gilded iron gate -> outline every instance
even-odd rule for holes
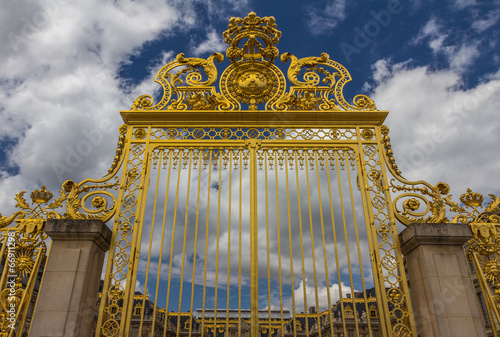
[[[155,80],[164,88],[157,104],[146,94],[135,100],[130,111],[121,111],[125,124],[121,126],[116,156],[108,174],[101,179],[86,179],[80,182],[65,181],[57,198],[43,187],[30,193],[31,204],[24,197],[25,191],[16,194],[18,211],[9,217],[0,215],[0,268],[0,336],[20,336],[29,331],[36,294],[41,282],[46,256],[45,219],[99,219],[105,222],[113,219],[113,235],[98,308],[95,336],[417,336],[397,234],[396,219],[403,224],[448,222],[446,208],[458,214],[449,222],[470,222],[474,237],[469,242],[468,255],[485,299],[485,318],[496,337],[500,319],[499,304],[500,275],[498,232],[500,198],[494,196],[485,206],[483,196],[469,190],[454,202],[445,183],[409,182],[403,178],[394,161],[387,127],[382,124],[388,112],[378,111],[369,96],[357,95],[351,105],[343,97],[343,86],[351,80],[348,71],[326,55],[299,59],[286,52],[280,60],[291,63],[286,74],[291,88],[286,92],[285,76],[274,63],[279,53],[276,46],[281,35],[272,16],[261,18],[252,13],[245,18],[232,18],[224,37],[229,46],[225,55],[232,62],[220,76],[218,93],[214,85],[218,77],[214,61],[222,62],[223,56],[217,52],[207,59],[178,57],[159,71]],[[66,206],[62,215],[56,209]]]
[[[381,126],[387,112],[377,111],[372,100],[364,95],[356,95],[353,106],[344,100],[342,88],[351,78],[346,69],[325,55],[300,59],[288,53],[281,55],[282,62],[291,61],[287,79],[293,84],[287,93],[284,74],[273,63],[279,52],[275,46],[281,36],[272,17],[259,18],[251,12],[247,18],[232,18],[224,37],[229,45],[227,56],[232,62],[221,75],[218,93],[213,85],[217,79],[217,70],[212,61],[222,61],[223,55],[216,53],[207,59],[187,58],[182,54],[159,71],[155,80],[163,86],[163,95],[157,104],[148,94],[137,98],[130,111],[121,111],[124,121],[118,151],[110,176],[121,170],[122,176],[117,201],[112,243],[100,305],[96,336],[185,335],[216,336],[331,336],[335,334],[377,336],[409,336],[414,334],[414,324],[389,190],[386,165],[395,170],[385,127]]]
[[[147,331],[167,335],[184,333],[206,335],[236,333],[283,335],[329,335],[324,330],[386,335],[408,335],[411,317],[399,268],[401,258],[393,240],[395,231],[387,205],[387,192],[382,188],[381,137],[380,129],[376,126],[289,129],[249,128],[166,128],[140,125],[129,128],[128,165],[124,170],[119,198],[123,200],[121,217],[116,220],[115,254],[110,256],[107,279],[104,288],[109,292],[102,295],[100,324],[104,336],[130,331],[132,319],[136,315],[138,334],[146,329],[144,319],[152,315]],[[137,297],[133,289],[139,288],[145,296]],[[318,309],[309,313],[309,306]]]
[[[373,336],[415,336],[415,326],[397,234],[396,219],[402,223],[446,221],[445,206],[460,213],[453,221],[467,221],[478,214],[477,194],[462,195],[465,206],[473,207],[472,213],[451,200],[447,184],[430,185],[422,181],[411,183],[402,178],[392,155],[387,128],[382,124],[388,112],[377,110],[371,98],[357,94],[352,105],[343,98],[343,86],[352,79],[345,68],[325,55],[299,59],[289,53],[281,54],[281,62],[290,62],[287,73],[288,82],[274,62],[279,54],[276,46],[281,35],[272,16],[261,18],[252,13],[245,18],[232,18],[223,36],[229,46],[225,55],[231,62],[219,78],[213,61],[222,62],[223,54],[216,53],[206,59],[184,57],[183,53],[160,70],[155,79],[164,89],[156,105],[148,94],[137,98],[129,111],[121,111],[123,119],[115,159],[107,175],[101,179],[87,179],[79,183],[65,181],[59,197],[49,203],[53,195],[44,188],[31,194],[31,206],[20,193],[15,197],[21,210],[8,217],[0,216],[0,228],[3,234],[0,323],[0,336],[21,335],[24,329],[9,328],[9,307],[15,308],[17,325],[27,323],[28,301],[33,300],[33,286],[45,259],[45,218],[100,219],[106,222],[113,219],[113,235],[99,303],[95,336]],[[496,231],[490,236],[478,230],[471,255],[484,271],[483,286],[489,291],[497,286],[496,256],[487,249]],[[491,222],[498,219],[498,198],[486,208]],[[15,296],[9,290],[10,272],[21,275],[12,282]],[[494,310],[497,300],[492,294],[487,304]],[[54,210],[65,205],[64,215]],[[8,269],[12,258],[17,269]],[[390,193],[401,193],[392,201]]]

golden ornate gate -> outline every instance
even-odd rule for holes
[[[218,76],[214,61],[222,62],[224,56],[218,52],[206,59],[186,58],[181,54],[157,73],[156,81],[164,88],[157,104],[149,94],[138,97],[129,111],[121,111],[123,119],[115,159],[107,175],[100,180],[88,179],[80,183],[64,182],[60,197],[46,207],[42,213],[20,211],[9,218],[0,216],[0,227],[4,228],[16,219],[18,224],[15,230],[25,236],[43,237],[43,220],[35,230],[27,225],[36,218],[50,217],[114,219],[113,234],[99,307],[96,336],[332,336],[340,331],[345,336],[417,336],[397,233],[396,219],[403,223],[445,221],[445,206],[464,214],[466,210],[451,201],[446,184],[430,185],[424,182],[411,183],[403,179],[393,159],[387,127],[382,124],[388,112],[377,110],[373,101],[365,95],[357,95],[352,105],[343,98],[343,86],[352,79],[347,70],[324,53],[319,57],[298,58],[287,52],[281,56],[281,62],[291,61],[286,74],[291,87],[287,90],[285,76],[274,63],[279,54],[276,46],[281,35],[272,16],[261,18],[251,13],[245,18],[232,18],[224,37],[229,46],[226,54],[231,63],[220,76],[218,92],[215,86]],[[25,210],[31,209],[20,193],[18,200]],[[55,210],[66,202],[66,213],[61,216]],[[460,214],[453,221],[465,221],[466,217]],[[34,254],[32,260],[39,266],[39,255]],[[392,201],[390,193],[401,193]],[[35,273],[33,268],[26,272],[26,277]],[[3,229],[7,241],[9,229]]]
[[[246,335],[332,335],[335,329],[348,333],[390,336],[408,336],[415,330],[388,186],[386,164],[392,165],[386,127],[381,125],[388,112],[377,111],[372,100],[364,95],[356,96],[352,105],[345,101],[342,90],[351,77],[346,69],[326,55],[299,59],[288,53],[281,55],[281,62],[291,61],[287,76],[292,86],[286,92],[285,77],[274,61],[278,55],[277,43],[281,35],[272,17],[259,18],[252,12],[245,18],[232,18],[224,37],[229,46],[226,53],[231,63],[220,76],[218,93],[214,85],[218,77],[214,61],[222,62],[223,56],[217,53],[207,59],[187,58],[182,54],[159,71],[156,80],[163,88],[163,97],[154,105],[152,96],[144,95],[135,101],[130,111],[123,111],[122,141],[114,167],[122,168],[113,241],[102,294],[97,336],[128,335],[134,315],[141,318],[137,330],[166,335],[183,333],[202,335],[229,334]],[[144,322],[149,300],[152,304],[152,324]],[[134,298],[134,290],[143,292],[142,303]],[[169,323],[157,328],[158,321]]]

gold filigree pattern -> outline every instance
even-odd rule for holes
[[[374,236],[373,249],[371,253],[372,262],[378,267],[381,279],[380,284],[376,284],[379,293],[383,294],[382,289],[390,288],[386,292],[386,301],[390,306],[383,308],[383,312],[390,315],[391,319],[390,329],[393,336],[411,336],[414,329],[411,322],[412,318],[412,313],[402,257],[397,241],[397,228],[388,208],[390,199],[387,189],[384,185],[386,179],[383,175],[384,171],[382,167],[382,151],[378,151],[375,145],[363,145],[363,151],[362,162],[364,166],[364,172],[368,172],[368,176],[364,180],[365,190],[369,199],[371,199],[371,207],[368,207],[370,226],[375,229],[376,236]]]
[[[16,220],[17,226],[0,230],[0,259],[3,267],[0,288],[0,335],[8,336],[11,332],[19,330],[20,334],[30,308],[31,296],[35,283],[40,282],[39,270],[43,265],[47,255],[47,249],[45,241],[47,237],[43,230],[45,220],[24,218]],[[34,202],[46,203],[52,198],[51,194],[44,189],[33,191],[32,196]]]
[[[490,194],[491,200],[486,206],[483,206],[484,199],[482,195],[478,193],[473,193],[470,189],[459,198],[464,203],[465,208],[458,210],[462,212],[458,218],[456,216],[457,221],[471,221],[470,224],[473,236],[468,242],[467,256],[474,265],[485,301],[488,314],[493,330],[496,331],[500,328],[499,324],[500,320],[500,215],[500,198]],[[477,209],[483,209],[482,213]]]
[[[22,211],[18,211],[8,218],[0,214],[0,228],[4,228],[10,225],[14,220],[19,219],[59,218],[62,216],[54,210],[63,206],[63,202],[67,199],[67,195],[62,190],[59,197],[49,204],[48,203],[53,197],[52,192],[46,190],[46,186],[42,186],[40,190],[35,190],[30,194],[32,202],[31,206],[24,197],[26,190],[16,194],[15,200],[17,201],[16,208],[22,209]],[[46,206],[42,207],[44,203]]]
[[[116,152],[113,163],[107,173],[104,177],[106,177],[112,175],[119,166],[119,164],[122,158],[123,150],[125,143],[126,135],[128,128],[128,126],[124,124],[119,127],[119,138]]]

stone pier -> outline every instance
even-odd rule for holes
[[[431,224],[425,223],[423,224],[411,224],[399,234],[403,255],[405,256],[417,326],[421,337],[459,337],[486,336],[478,302],[470,276],[464,251],[463,246],[472,236],[469,224]]]
[[[52,240],[51,246],[34,316],[30,335],[43,337],[54,336],[74,337],[79,336],[90,336],[95,312],[99,285],[105,253],[109,248],[111,237],[111,232],[101,220],[84,220],[50,219],[46,221],[45,230]]]

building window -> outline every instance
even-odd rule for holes
[[[137,304],[134,309],[134,311],[133,315],[137,315],[139,316],[141,315],[141,311],[142,307],[140,304]]]
[[[353,313],[351,308],[349,307],[348,306],[345,310],[345,317],[347,318],[351,318],[353,317]]]

